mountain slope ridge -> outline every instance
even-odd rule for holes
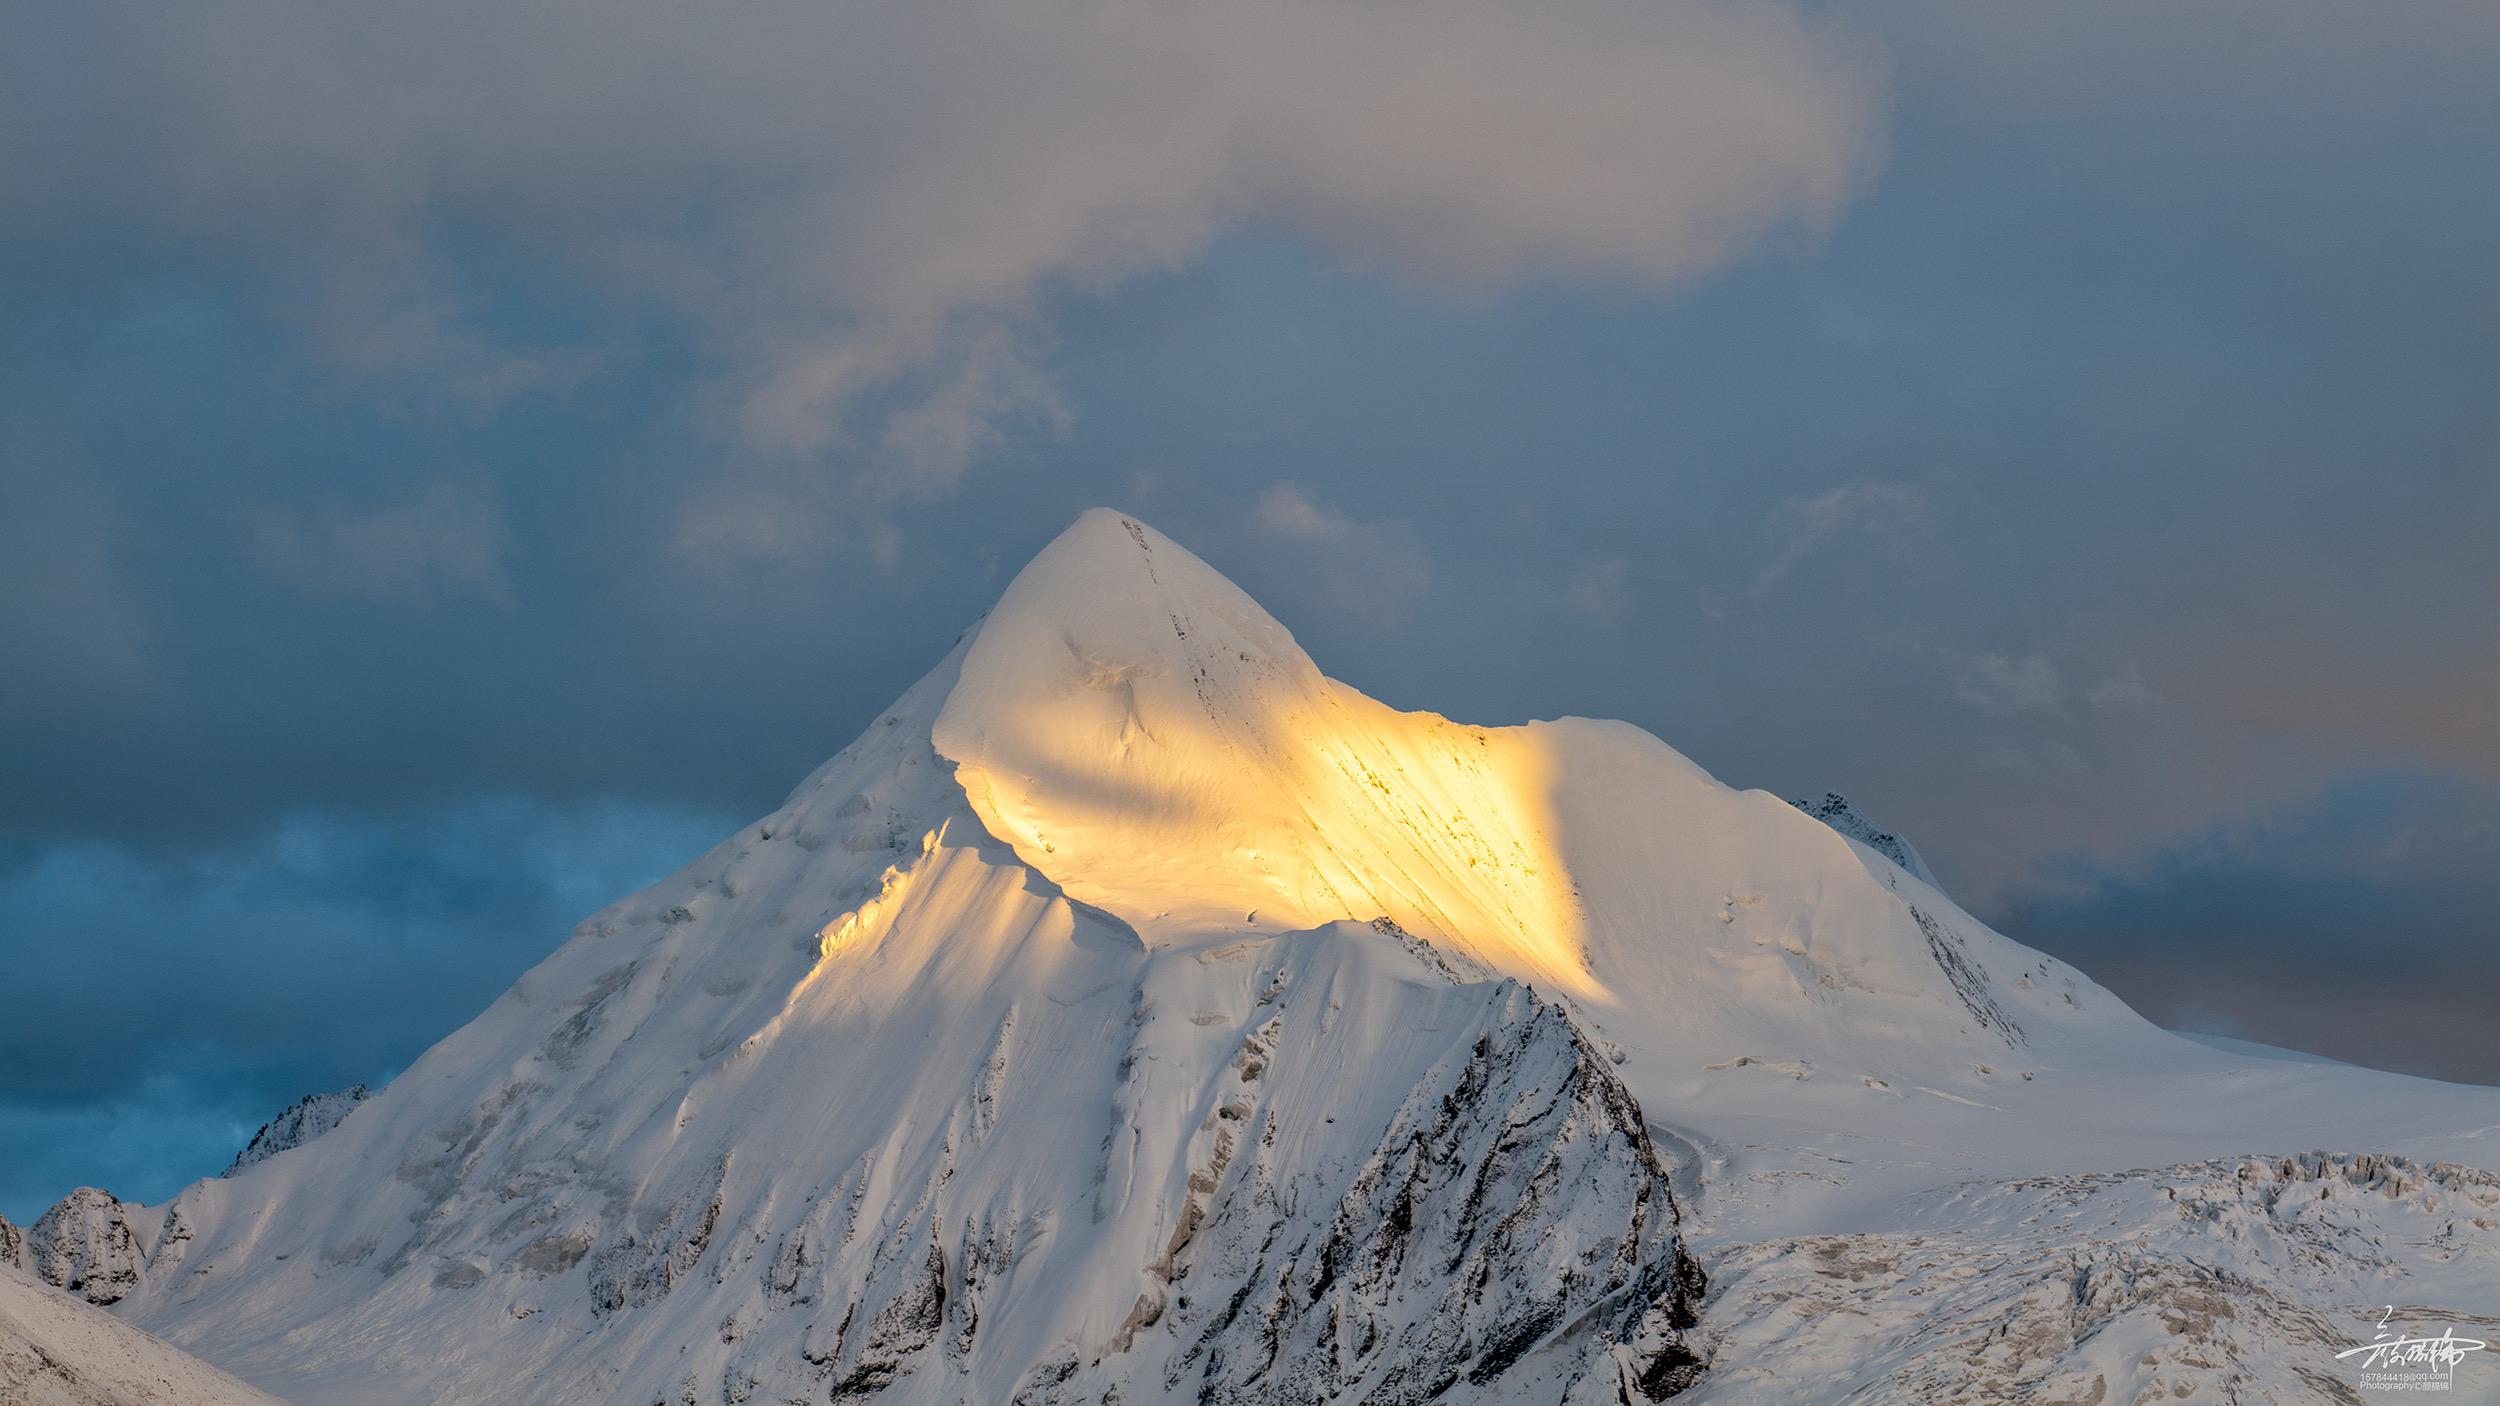
[[[273,1398],[78,1298],[63,1294],[6,1266],[0,1266],[0,1402],[10,1406],[284,1406]]]
[[[1639,728],[1578,718],[1486,729],[1393,710],[1323,676],[1285,630],[1214,570],[1132,518],[1098,509],[1077,520],[932,671],[773,811],[666,880],[595,915],[486,1011],[316,1140],[125,1219],[138,1249],[117,1312],[303,1402],[541,1399],[989,1401],[1438,1399],[1618,1401],[1691,1388],[1709,1344],[1761,1340],[1693,1322],[1710,1264],[1770,1238],[1914,1228],[1940,1186],[2319,1146],[2470,1159],[2500,1142],[2500,1096],[2356,1070],[2239,1059],[2158,1032],[2078,972],[1989,931],[1927,882],[1768,793],[1731,790]]]
[[[972,638],[932,734],[988,832],[1007,840],[1024,863],[1145,933],[1279,929],[1382,916],[1493,971],[1557,992],[1597,1018],[1672,998],[1684,1007],[1678,1054],[1728,1058],[1776,1046],[1787,1059],[1846,1060],[1890,1082],[2026,1055],[2033,1025],[2055,1046],[2109,1047],[2164,1038],[2073,969],[2000,940],[1915,875],[1879,870],[1824,824],[1761,792],[1733,792],[1638,728],[1574,719],[1486,728],[1389,708],[1322,674],[1284,628],[1204,562],[1132,517],[1099,508],[1083,515],[1020,574]]]

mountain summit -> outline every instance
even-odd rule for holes
[[[2224,1381],[2290,1318],[2206,1326],[2166,1348],[2152,1338],[2198,1290],[2164,1270],[2323,1237],[2307,1186],[2371,1186],[2365,1217],[2500,1201],[2500,1181],[2404,1159],[2474,1155],[2500,1095],[2320,1065],[2229,1056],[2159,1032],[2077,971],[1990,932],[1894,854],[1763,792],[1731,790],[1638,728],[1577,719],[1489,729],[1392,709],[1324,676],[1286,630],[1214,569],[1132,517],[1100,509],[1078,518],[935,669],[772,812],[661,883],[594,916],[489,1009],[324,1131],[148,1210],[95,1193],[30,1233],[22,1255],[111,1269],[113,1311],[298,1401],[1074,1403],[1577,1402],[1809,1399],[1784,1358],[1860,1400],[1924,1400],[2023,1388],[2127,1399],[2145,1382]],[[2096,1282],[2057,1260],[2099,1237],[2142,1262],[2089,1315],[2023,1319],[2037,1294]],[[2329,1134],[2396,1156],[2272,1162],[2260,1181],[2201,1163]],[[2350,1286],[2298,1257],[2232,1271],[2322,1303]],[[1881,1315],[1795,1315],[1832,1274],[1891,1305]],[[2185,1189],[2216,1210],[2167,1241],[2141,1234]],[[2266,1222],[2221,1250],[2196,1235]],[[2397,1275],[2428,1251],[2369,1260]]]
[[[1324,677],[1285,629],[1214,569],[1136,520],[1100,508],[1082,516],[1016,579],[970,643],[933,735],[987,830],[1011,843],[1020,859],[1154,939],[1223,930],[1278,931],[1380,917],[1444,938],[1518,976],[1588,990],[1581,914],[1554,846],[1538,785],[1539,749],[1515,731],[1463,728],[1435,715],[1398,713]]]
[[[1731,791],[1638,729],[1577,719],[1489,729],[1392,709],[1324,676],[1284,628],[1213,568],[1135,519],[1099,508],[1083,515],[1021,573],[967,645],[932,734],[984,829],[1070,895],[1119,918],[1149,943],[1225,931],[1280,932],[1384,917],[1472,969],[1519,979],[1604,1012],[1680,1007],[1675,1041],[1704,1054],[1734,1044],[1848,1058],[1904,1076],[1968,1058],[2004,1060],[2032,1043],[2133,1041],[2151,1033],[2117,1001],[2066,967],[2005,942],[1968,917],[1890,849],[1853,843],[1762,793]]]

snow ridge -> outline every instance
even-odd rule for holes
[[[229,1177],[272,1156],[305,1144],[331,1130],[370,1095],[364,1085],[358,1084],[336,1092],[304,1096],[260,1128],[222,1175]]]
[[[2034,1399],[2039,1383],[2142,1385],[2157,1326],[2205,1357],[2252,1364],[2288,1337],[2195,1308],[2196,1264],[2221,1263],[2300,1313],[2371,1297],[2390,1264],[2442,1313],[2500,1315],[2478,1181],[2434,1166],[2500,1149],[2500,1094],[2210,1050],[2155,1030],[2081,973],[1992,932],[1896,858],[1765,792],[1732,790],[1637,728],[1582,719],[1485,729],[1389,708],[1323,676],[1284,629],[1212,568],[1131,517],[1081,517],[929,675],[768,814],[667,879],[596,914],[484,1013],[362,1102],[301,1104],[269,1129],[267,1154],[151,1210],[82,1191],[23,1237],[44,1275],[306,1406],[489,1401],[739,1403],[1444,1402],[1454,1406],[1784,1399]],[[2324,1141],[2409,1159],[2269,1166],[2270,1201],[2215,1170]],[[1863,1290],[1880,1311],[1862,1323],[1836,1297]]]
[[[1685,1342],[1706,1277],[1680,1244],[1676,1203],[1635,1101],[1558,1008],[1507,982],[1481,989],[1494,1023],[1474,1040],[1463,1063],[1444,1064],[1410,1093],[1325,1220],[1276,1221],[1292,1178],[1277,1165],[1268,1130],[1233,1196],[1171,1255],[1175,1280],[1201,1263],[1230,1269],[1241,1287],[1222,1297],[1199,1284],[1181,1307],[1183,1347],[1166,1384],[1195,1384],[1200,1402],[1291,1403],[1346,1397],[1396,1406],[1440,1399],[1459,1385],[1542,1377],[1564,1392],[1595,1372],[1637,1383],[1644,1399],[1661,1400],[1699,1379],[1700,1360]],[[1219,1136],[1207,1170],[1220,1177],[1232,1141]],[[1245,1062],[1275,1057],[1275,1045],[1246,1041]]]
[[[1839,792],[1827,792],[1820,801],[1790,800],[1791,806],[1821,821],[1843,835],[1867,845],[1930,886],[1941,887],[1914,847],[1898,834],[1878,827]]]

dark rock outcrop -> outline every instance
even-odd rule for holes
[[[93,1304],[108,1305],[119,1301],[137,1287],[146,1259],[132,1216],[142,1209],[95,1188],[81,1186],[51,1208],[24,1234],[23,1267],[41,1280]]]
[[[362,1083],[337,1092],[305,1096],[263,1125],[222,1174],[229,1177],[268,1158],[302,1145],[330,1131],[370,1095],[366,1087]]]

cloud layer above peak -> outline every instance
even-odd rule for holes
[[[724,13],[663,3],[462,4],[393,9],[251,0],[215,7],[76,6],[24,26],[0,66],[0,213],[27,241],[82,245],[102,229],[257,271],[275,307],[348,370],[415,373],[433,396],[481,406],[585,374],[589,350],[521,328],[497,297],[519,269],[556,272],[597,305],[680,319],[701,363],[693,414],[740,457],[834,467],[846,501],[871,505],[943,495],[1007,425],[1063,416],[1040,362],[1051,303],[1182,264],[1228,228],[1282,231],[1351,262],[1461,288],[1564,277],[1664,286],[1725,262],[1777,230],[1825,226],[1861,186],[1876,150],[1880,79],[1868,51],[1782,0],[1316,3],[767,4]]]

